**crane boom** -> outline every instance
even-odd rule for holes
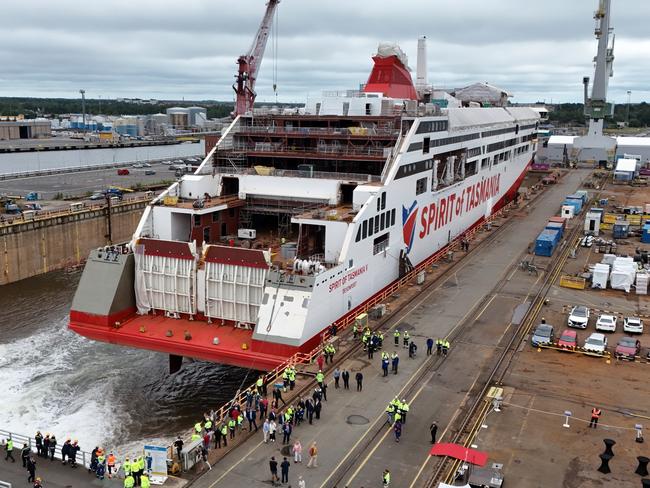
[[[268,0],[266,11],[250,49],[247,54],[240,56],[237,61],[238,65],[238,72],[236,76],[236,81],[233,86],[236,96],[234,115],[242,115],[253,110],[256,94],[254,89],[257,75],[263,56],[269,35],[272,20],[280,0]]]

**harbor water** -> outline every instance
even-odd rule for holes
[[[184,432],[200,419],[203,412],[216,407],[231,399],[242,383],[250,384],[257,377],[254,371],[197,361],[184,363],[180,372],[169,376],[167,355],[90,341],[68,330],[67,319],[71,301],[81,273],[56,272],[3,286],[0,295],[0,307],[4,318],[0,340],[0,383],[3,388],[3,412],[0,428],[23,434],[54,433],[61,442],[67,438],[78,439],[82,449],[89,451],[98,444],[122,453],[134,452],[146,442],[167,446],[177,433]]]
[[[59,150],[9,153],[0,154],[0,174],[8,174],[13,173],[98,165],[117,163],[131,163],[172,158],[180,158],[204,155],[204,140],[200,141],[166,145],[119,148],[85,149],[79,150]]]

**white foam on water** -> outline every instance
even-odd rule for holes
[[[81,376],[101,372],[99,365],[88,372],[87,362],[82,370],[79,361],[92,356],[92,343],[68,331],[64,323],[49,324],[29,337],[16,340],[7,344],[0,344],[0,384],[3,388],[3,404],[5,408],[0,423],[4,429],[26,435],[32,435],[38,430],[56,434],[59,441],[68,438],[78,439],[82,449],[90,451],[93,447],[113,437],[113,428],[119,420],[112,405],[111,389],[106,387],[111,378],[99,374],[96,382]]]

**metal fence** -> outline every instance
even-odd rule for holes
[[[11,438],[14,442],[14,453],[19,453],[23,446],[23,444],[27,444],[32,453],[36,454],[36,449],[34,437],[21,434],[1,429],[0,430],[0,437],[2,440],[3,449],[6,444],[7,439]],[[77,453],[76,460],[77,463],[86,467],[90,467],[91,453],[83,450],[81,450]],[[58,459],[62,459],[61,449],[65,440],[63,439],[57,439],[57,445],[55,451],[54,457]],[[2,488],[1,483],[0,488]]]

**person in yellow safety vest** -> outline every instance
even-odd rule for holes
[[[224,444],[224,447],[228,446],[227,445],[227,438],[228,428],[226,424],[224,423],[221,427],[220,431],[221,435],[221,438]]]
[[[381,348],[383,347],[383,343],[384,337],[383,333],[380,331],[378,334],[379,344],[379,348]]]
[[[316,375],[316,380],[320,387],[322,388],[323,383],[324,379],[324,375],[320,369]]]
[[[446,356],[448,352],[450,345],[449,341],[445,340],[443,340],[442,346],[442,350],[443,356]]]
[[[383,483],[383,487],[385,488],[389,487],[390,483],[390,471],[387,469],[385,469],[383,473],[382,479]]]
[[[283,381],[284,387],[284,391],[286,392],[289,385],[289,377],[288,373],[287,369],[284,370],[281,377]]]
[[[353,339],[357,339],[358,335],[358,327],[356,323],[354,323],[353,326]]]
[[[260,394],[263,392],[261,391],[263,386],[263,379],[261,375],[257,380],[256,382],[256,386]]]
[[[125,477],[124,484],[124,488],[133,488],[135,485],[135,480],[133,476],[131,475],[129,475]]]
[[[205,422],[204,427],[206,431],[210,431],[212,428],[212,421],[209,419],[208,418]]]
[[[387,423],[390,425],[392,425],[393,421],[393,416],[395,412],[395,407],[391,404],[390,403],[386,409],[387,417]]]
[[[364,352],[367,348],[370,336],[369,334],[364,333],[362,337],[363,348]]]
[[[389,354],[385,351],[383,351],[381,355],[383,361],[384,360],[388,360],[389,358]]]
[[[410,336],[407,330],[404,331],[403,340],[403,346],[404,348],[408,348],[410,340]]]
[[[141,478],[141,488],[150,488],[150,481],[148,476],[147,475],[143,475]]]
[[[237,428],[240,433],[242,431],[244,418],[243,414],[240,412],[237,418]]]
[[[201,439],[201,435],[195,431],[195,432],[192,433],[191,440],[193,442],[198,440]],[[135,460],[134,461],[135,463]]]
[[[408,411],[409,411],[409,406],[405,399],[402,399],[400,409],[402,416],[402,423],[405,423]]]
[[[395,413],[394,414],[394,422],[397,422],[402,420],[402,416],[399,409],[396,409]]]
[[[202,426],[201,422],[197,422],[194,427],[196,433],[200,434],[202,430]]]
[[[437,339],[436,340],[436,347],[437,355],[441,355],[442,351],[443,340],[439,338]]]
[[[234,439],[235,435],[235,431],[236,423],[234,419],[232,419],[228,421],[228,428],[230,436],[230,439]]]
[[[395,346],[399,346],[400,333],[399,329],[396,329],[394,333],[394,342]]]
[[[296,375],[296,371],[294,367],[290,367],[289,369],[288,376],[290,386],[290,390],[293,390],[295,387]]]
[[[125,477],[130,475],[131,473],[131,463],[128,456],[127,456],[124,461],[122,465],[122,467],[124,471]]]

